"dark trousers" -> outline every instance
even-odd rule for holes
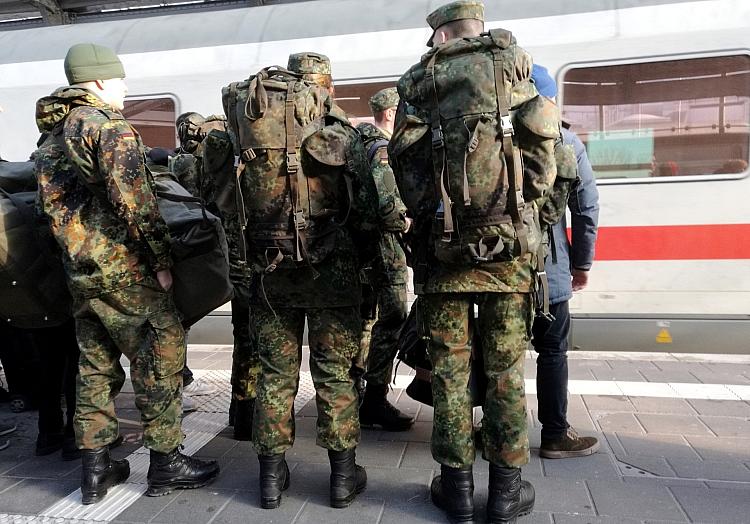
[[[536,383],[538,403],[538,418],[542,425],[541,436],[542,440],[556,440],[562,437],[569,426],[567,422],[568,367],[567,361],[568,339],[570,328],[570,317],[568,300],[560,303],[550,305],[550,313],[556,318],[552,321],[539,317],[535,318],[532,330],[532,343],[538,354]]]
[[[31,331],[36,348],[40,356],[41,367],[40,372],[40,380],[38,429],[40,434],[64,433],[73,436],[73,418],[76,401],[76,391],[75,386],[78,369],[79,350],[75,330],[75,324],[72,319],[63,325],[52,328],[37,329]],[[63,417],[61,405],[61,393],[65,396],[66,416]]]

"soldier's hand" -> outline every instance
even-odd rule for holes
[[[170,269],[166,269],[157,272],[156,276],[158,281],[160,285],[165,291],[169,291],[173,285],[173,280]]]
[[[575,292],[583,290],[587,286],[589,273],[586,270],[574,269],[572,271],[572,290]]]

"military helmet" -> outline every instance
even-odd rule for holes
[[[329,58],[323,54],[311,52],[293,53],[289,56],[287,68],[291,71],[300,74],[316,74],[331,75],[331,66]]]
[[[482,2],[478,0],[458,0],[439,7],[427,16],[427,22],[434,31],[427,43],[427,47],[432,47],[434,43],[435,32],[440,26],[453,21],[467,19],[474,19],[484,22],[484,6]]]
[[[390,87],[381,90],[376,93],[370,98],[368,103],[372,113],[376,114],[386,110],[397,106],[399,102],[399,96],[396,87]]]

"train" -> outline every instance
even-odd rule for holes
[[[642,351],[700,353],[750,353],[750,176],[750,3],[743,0],[586,0],[517,2],[486,0],[486,28],[508,28],[539,64],[546,66],[559,84],[558,102],[564,119],[584,142],[596,174],[601,206],[597,252],[588,287],[571,299],[573,349],[583,350]],[[50,27],[0,29],[0,154],[8,160],[24,160],[34,149],[38,136],[34,121],[35,101],[65,83],[62,61],[69,46],[87,40],[115,48],[125,65],[129,94],[125,113],[151,146],[175,147],[174,118],[182,112],[222,113],[220,88],[272,64],[285,65],[289,53],[314,50],[331,57],[337,102],[356,120],[369,119],[368,96],[391,85],[424,53],[430,32],[424,17],[440,4],[441,0],[317,0],[304,2],[219,10],[199,10],[149,17],[126,13],[92,22]],[[219,309],[195,327],[190,341],[212,343],[231,340],[227,311]]]

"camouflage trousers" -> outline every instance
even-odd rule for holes
[[[294,401],[298,390],[305,317],[308,323],[310,354],[309,366],[316,391],[317,418],[317,444],[327,449],[341,451],[350,449],[358,445],[360,434],[358,411],[358,396],[350,372],[353,360],[357,353],[361,325],[358,310],[353,307],[336,307],[320,309],[278,308],[273,312],[266,306],[253,307],[251,325],[256,332],[262,370],[259,378],[253,429],[253,442],[258,455],[280,454],[292,446],[295,438]]]
[[[429,354],[433,366],[432,385],[434,404],[434,417],[431,447],[434,459],[441,464],[453,467],[464,467],[473,464],[475,456],[472,403],[468,387],[471,367],[471,330],[478,329],[487,380],[486,400],[483,406],[482,437],[484,459],[503,467],[520,467],[529,461],[524,374],[524,359],[529,337],[533,308],[530,294],[494,293],[452,293],[448,294],[427,294],[420,296],[420,313],[425,331],[430,337]],[[478,306],[478,318],[474,319],[474,303]]]
[[[181,428],[182,406],[182,370],[185,365],[186,347],[185,334],[170,294],[163,291],[155,279],[148,279],[128,287],[93,298],[84,300],[77,304],[75,314],[77,340],[81,351],[77,384],[77,398],[74,422],[77,445],[81,449],[91,449],[104,446],[114,441],[120,432],[114,406],[114,399],[120,391],[125,379],[125,373],[120,363],[120,357],[124,354],[130,362],[130,374],[144,430],[144,446],[159,452],[170,452],[184,440]]]
[[[376,305],[377,312],[376,319],[364,319],[359,354],[355,362],[355,367],[366,371],[364,377],[368,384],[383,385],[389,384],[393,375],[393,363],[398,351],[398,339],[400,330],[408,315],[407,296],[406,284],[383,285],[375,290]]]
[[[251,329],[250,322],[249,289],[245,286],[235,283],[235,298],[231,301],[233,334],[234,343],[233,347],[231,380],[232,392],[232,398],[239,401],[252,399],[256,398],[257,383],[260,372],[260,362],[254,335]]]

